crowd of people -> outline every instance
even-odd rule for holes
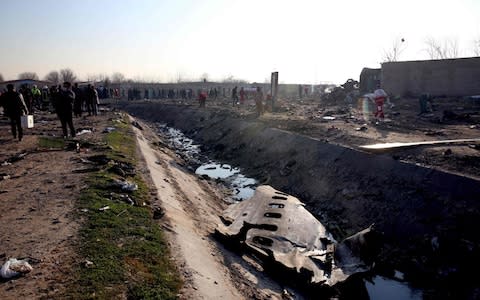
[[[14,139],[22,140],[23,136],[23,131],[21,119],[23,115],[34,115],[37,110],[44,110],[49,108],[56,113],[60,121],[64,138],[75,137],[76,133],[73,123],[73,116],[78,117],[82,117],[83,113],[87,112],[89,117],[98,115],[99,96],[98,91],[93,85],[89,84],[85,87],[80,87],[76,82],[74,86],[69,82],[64,82],[63,85],[46,87],[41,90],[35,85],[30,88],[22,85],[17,92],[13,84],[8,84],[6,89],[0,93],[0,107],[3,107],[3,114],[10,119],[11,131]]]

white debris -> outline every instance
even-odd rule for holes
[[[31,272],[33,269],[27,260],[18,260],[14,258],[12,258],[5,262],[0,270],[0,277],[4,279],[8,279],[22,275]]]

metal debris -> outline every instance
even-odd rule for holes
[[[344,281],[352,274],[368,271],[369,267],[360,258],[360,252],[365,249],[366,236],[373,229],[369,228],[345,240],[341,243],[337,243],[320,222],[304,208],[304,204],[294,197],[278,191],[269,186],[258,186],[254,196],[249,200],[230,205],[224,212],[221,218],[223,223],[219,224],[215,232],[227,240],[234,241],[244,245],[269,262],[275,262],[279,263],[289,270],[296,270],[297,274],[309,274],[310,284],[317,284],[331,286]]]

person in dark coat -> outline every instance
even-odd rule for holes
[[[28,110],[23,98],[21,94],[14,90],[14,86],[11,84],[7,84],[7,92],[3,93],[0,97],[0,105],[3,106],[5,115],[10,118],[11,130],[15,140],[17,137],[17,129],[18,131],[18,137],[19,141],[21,141],[23,137],[23,130],[21,124],[21,117],[23,113],[28,114]]]
[[[234,107],[237,104],[238,100],[237,90],[237,86],[235,86],[232,91],[232,103]]]
[[[75,100],[75,94],[72,90],[72,86],[70,82],[64,82],[62,90],[60,91],[56,100],[54,104],[56,112],[60,120],[62,127],[63,132],[63,136],[65,139],[68,137],[67,124],[70,130],[71,137],[75,137],[75,131],[72,118],[73,104]]]
[[[83,91],[78,87],[78,83],[75,83],[74,86],[73,91],[75,95],[75,98],[73,106],[73,110],[75,117],[81,117],[82,115],[82,110],[84,99],[83,95]]]

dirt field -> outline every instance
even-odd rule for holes
[[[6,282],[0,284],[0,294],[2,299],[32,299],[42,297],[50,297],[54,298],[64,292],[68,282],[72,280],[72,269],[80,263],[74,250],[78,245],[77,232],[80,224],[78,219],[72,218],[76,200],[84,183],[85,174],[71,172],[82,167],[78,160],[86,153],[75,153],[75,143],[68,152],[63,150],[64,143],[62,139],[52,140],[53,136],[61,136],[61,129],[55,115],[49,114],[36,115],[36,125],[34,129],[26,129],[23,141],[14,140],[9,132],[9,122],[2,118],[0,125],[0,141],[1,145],[0,160],[0,172],[4,176],[9,176],[0,181],[0,198],[3,212],[0,217],[0,254],[2,262],[9,258],[27,258],[32,262],[33,270],[28,276]],[[76,127],[99,128],[105,119],[90,119],[76,121]],[[11,161],[20,154],[25,154],[21,160]],[[99,137],[91,135],[87,139],[93,142]],[[46,143],[43,139],[48,138]]]

